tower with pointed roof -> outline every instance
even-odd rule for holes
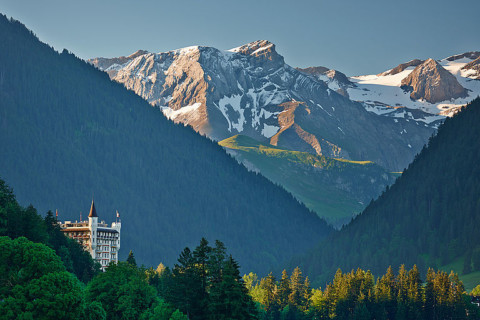
[[[92,256],[93,259],[97,258],[96,257],[97,235],[98,235],[97,231],[98,227],[98,216],[96,212],[94,201],[94,199],[92,199],[92,201],[89,215],[88,216],[90,235],[90,245],[91,249],[90,252]]]
[[[99,262],[103,271],[106,269],[111,262],[118,263],[118,252],[120,248],[120,239],[121,223],[118,211],[116,212],[117,216],[116,221],[109,226],[103,221],[99,222],[94,200],[92,200],[90,211],[88,217],[88,221],[73,222],[69,221],[60,224],[62,231],[68,236],[76,240],[83,245],[84,249],[90,253],[93,259]]]

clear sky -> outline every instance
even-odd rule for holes
[[[129,55],[139,49],[160,52],[193,45],[212,46],[221,49],[227,49],[259,39],[266,39],[276,44],[278,52],[283,55],[288,64],[301,67],[321,65],[337,69],[349,75],[377,73],[414,58],[440,58],[467,51],[480,51],[480,0],[271,0],[130,0],[0,0],[0,12],[21,21],[44,41],[59,50],[65,48],[83,58]]]

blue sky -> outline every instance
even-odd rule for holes
[[[383,0],[246,0],[242,1],[222,0],[140,0],[134,1],[114,0],[0,0],[0,12],[19,20],[35,32],[40,39],[60,50],[66,48],[82,58],[122,56],[140,49],[156,52],[166,51],[192,45],[203,45],[226,49],[259,39],[266,39],[274,42],[288,64],[301,67],[322,65],[342,71],[349,75],[377,73],[414,58],[443,58],[450,55],[467,51],[480,51],[480,37],[479,0],[405,0],[401,1]]]

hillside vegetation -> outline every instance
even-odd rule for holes
[[[480,159],[480,133],[478,125],[480,121],[480,99],[477,98],[451,119],[447,119],[438,132],[394,184],[347,226],[324,241],[301,260],[308,273],[316,276],[319,281],[327,279],[340,267],[345,270],[358,267],[369,269],[378,274],[391,264],[395,268],[403,264],[409,265],[418,264],[420,271],[425,272],[427,267],[438,267],[446,265],[464,256],[462,271],[465,274],[480,270],[480,239],[478,235],[480,224],[480,167],[477,163]]]
[[[87,212],[91,197],[95,196],[99,219],[109,223],[115,219],[115,209],[120,212],[122,220],[122,241],[120,257],[133,248],[140,264],[157,265],[161,262],[172,263],[180,250],[204,237],[210,239],[223,239],[233,254],[241,260],[244,268],[265,271],[272,266],[292,256],[297,250],[308,248],[330,232],[331,228],[284,190],[256,173],[249,172],[228,155],[220,146],[183,125],[176,125],[165,118],[159,110],[119,84],[111,81],[106,73],[100,71],[66,51],[59,53],[40,41],[20,23],[0,16],[0,143],[2,150],[0,161],[0,176],[14,189],[20,204],[36,203],[41,213],[53,208],[58,209],[60,220],[78,220],[80,211]]]
[[[244,135],[237,135],[218,142],[250,169],[259,171],[273,182],[282,185],[309,208],[336,227],[340,227],[349,222],[354,215],[362,211],[368,203],[379,195],[386,186],[394,182],[395,178],[393,174],[387,172],[379,166],[369,161],[355,161],[343,159],[334,159],[305,152],[288,150],[266,143],[262,143]]]

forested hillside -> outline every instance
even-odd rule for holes
[[[355,161],[330,158],[305,152],[293,151],[257,141],[247,136],[237,135],[218,142],[249,168],[255,171],[259,171],[266,177],[272,181],[283,186],[309,208],[334,226],[339,228],[348,223],[354,215],[359,213],[371,200],[376,198],[386,187],[395,181],[395,175],[387,171],[373,162],[367,161]]]
[[[480,225],[480,130],[478,126],[480,122],[480,99],[477,98],[451,119],[447,119],[438,132],[391,188],[387,189],[377,200],[373,202],[347,226],[324,241],[301,260],[307,274],[316,276],[317,280],[330,278],[340,266],[343,270],[360,267],[378,274],[391,264],[395,269],[402,264],[409,266],[418,264],[420,271],[425,272],[427,267],[437,267],[445,265],[457,258],[464,258],[463,273],[480,270],[480,239],[478,232]]]
[[[161,112],[121,85],[110,81],[109,76],[64,50],[61,54],[41,42],[20,23],[0,16],[0,144],[2,152],[0,159],[0,176],[14,189],[20,205],[37,204],[40,212],[58,208],[61,220],[77,220],[81,211],[86,212],[94,194],[99,218],[110,222],[115,219],[114,210],[121,212],[122,224],[121,258],[132,248],[140,264],[156,265],[162,261],[171,264],[180,250],[204,237],[211,239],[222,239],[246,269],[262,272],[299,251],[310,247],[330,232],[331,228],[287,193],[261,176],[247,171],[214,142],[200,136],[191,129],[168,121]]]
[[[62,261],[66,271],[73,273],[80,280],[86,283],[92,279],[94,275],[100,272],[100,265],[94,261],[89,253],[85,251],[81,245],[72,239],[65,237],[51,211],[49,211],[43,219],[38,213],[36,209],[31,205],[26,208],[19,205],[12,190],[0,178],[0,237],[7,236],[12,239],[24,237],[31,241],[43,244],[53,249]],[[21,263],[16,259],[8,260],[7,255],[1,256],[0,260],[4,260],[8,264],[14,265]],[[5,286],[5,282],[0,280],[0,287]]]
[[[143,320],[270,319],[274,320],[353,319],[479,319],[480,308],[471,303],[457,274],[429,270],[424,283],[416,266],[408,271],[402,264],[396,276],[391,268],[375,282],[375,276],[371,272],[358,269],[349,273],[336,272],[332,282],[323,289],[312,289],[308,277],[304,277],[299,267],[295,268],[290,277],[284,269],[280,279],[276,280],[272,273],[261,279],[252,272],[242,278],[237,261],[229,254],[224,244],[217,239],[212,247],[204,237],[193,250],[187,247],[180,253],[176,264],[171,267],[160,264],[156,269],[139,267],[131,250],[125,262],[111,263],[104,272],[96,272],[90,255],[73,240],[63,236],[51,212],[43,220],[36,212],[34,207],[23,208],[16,201],[12,190],[0,179],[0,319],[18,319]],[[82,285],[78,279],[82,279],[87,285]]]

